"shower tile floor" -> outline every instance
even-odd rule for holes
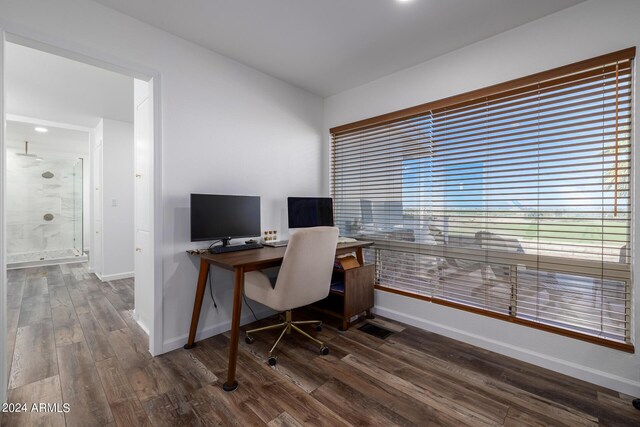
[[[58,262],[62,263],[71,261],[76,262],[86,261],[87,255],[75,249],[59,249],[57,250],[49,250],[34,252],[10,254],[7,254],[7,260],[8,268],[12,268],[23,267],[29,265],[40,265],[43,263],[50,264],[48,263]]]

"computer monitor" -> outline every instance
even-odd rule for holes
[[[334,226],[332,198],[302,197],[288,197],[288,212],[289,228],[303,228],[319,226]]]
[[[199,241],[222,240],[224,246],[228,245],[230,239],[235,238],[259,236],[261,233],[260,196],[219,195],[203,194],[191,194],[191,242]]]

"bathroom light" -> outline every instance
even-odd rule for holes
[[[48,129],[43,127],[35,127],[35,131],[40,133],[44,133],[48,132]]]
[[[413,0],[397,0],[398,2],[403,3],[407,3]]]

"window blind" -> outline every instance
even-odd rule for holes
[[[332,129],[332,190],[336,222],[343,234],[376,242],[366,256],[376,261],[379,288],[623,349],[630,350],[631,288],[631,179],[632,69],[635,47],[477,91]]]

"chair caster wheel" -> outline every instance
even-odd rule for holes
[[[268,359],[268,364],[271,366],[275,366],[277,363],[277,358],[274,356],[270,356]]]
[[[329,353],[329,348],[325,346],[322,346],[320,349],[320,354],[323,355],[328,355]]]
[[[316,326],[315,329],[315,330],[319,332],[322,331],[322,324],[320,324]]]
[[[254,342],[254,338],[251,337],[247,335],[245,338],[245,342],[248,344],[252,344]]]

